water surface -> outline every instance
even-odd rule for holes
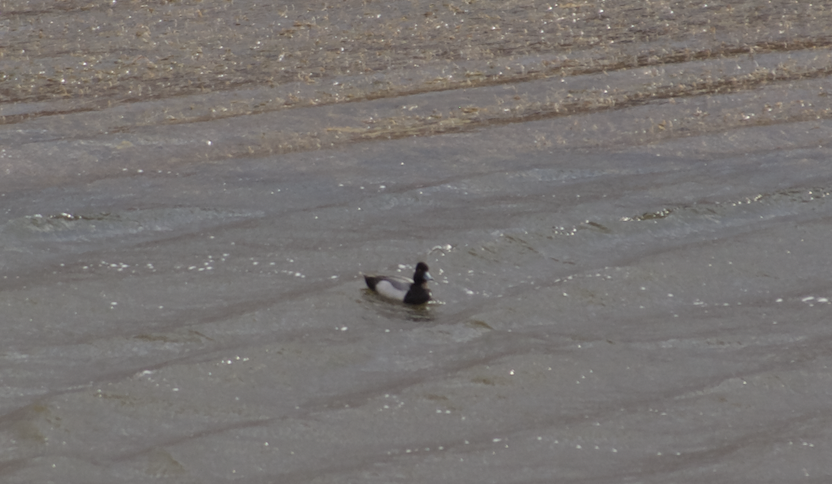
[[[174,3],[161,5],[7,2],[8,64],[0,139],[0,316],[0,472],[3,482],[461,482],[826,482],[831,476],[832,399],[829,236],[832,232],[829,11],[804,5],[718,2],[706,6],[474,2],[264,6],[249,2]],[[383,301],[365,290],[361,272],[411,273],[420,259],[432,267],[434,303],[418,309]],[[55,28],[57,16],[75,27]]]

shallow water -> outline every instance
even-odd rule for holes
[[[832,475],[832,381],[829,235],[832,229],[832,129],[827,68],[832,56],[823,46],[823,14],[790,31],[800,48],[592,72],[584,71],[433,89],[419,83],[448,67],[441,56],[417,69],[402,57],[391,72],[325,74],[318,84],[239,86],[100,105],[101,99],[24,98],[3,106],[0,194],[0,312],[4,333],[0,354],[0,473],[3,482],[305,482],[826,482]],[[366,290],[360,272],[411,273],[419,259],[432,267],[434,303],[419,309],[386,302]],[[425,17],[426,3],[405,2],[398,13],[427,24],[448,14],[514,28],[530,15],[525,2],[508,11],[484,1],[477,17],[449,8]],[[373,76],[417,87],[345,103],[308,101],[334,82],[373,86]],[[760,69],[782,75],[791,64],[817,73],[721,89],[663,92],[696,79],[727,86],[737,71]],[[296,89],[297,104],[167,123],[166,116],[283,96]],[[778,36],[768,31],[704,39],[678,27],[674,40],[690,47],[738,37],[758,47]],[[329,23],[357,35],[373,6],[347,7]],[[311,22],[308,11],[259,11],[263,22]],[[537,66],[544,53],[511,52],[497,64]],[[594,10],[560,7],[588,28],[605,19]],[[591,45],[559,56],[598,60],[609,54]],[[103,9],[73,10],[75,22],[93,22]],[[245,61],[249,32],[229,47]],[[471,53],[466,67],[494,68]],[[664,21],[672,21],[683,6],[666,5]],[[234,2],[231,12],[246,13],[254,4]],[[25,14],[48,20],[50,10]],[[295,31],[292,42],[313,42]]]

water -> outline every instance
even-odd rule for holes
[[[2,482],[371,482],[826,482],[830,477],[832,375],[828,241],[832,222],[829,76],[819,75],[634,102],[650,85],[670,86],[684,79],[725,79],[751,65],[774,69],[792,62],[821,70],[832,58],[824,47],[672,64],[413,92],[346,103],[307,103],[325,83],[249,87],[117,103],[85,111],[68,99],[23,100],[2,109],[33,115],[4,124],[0,151],[0,274],[0,450]],[[411,273],[419,260],[430,264],[435,303],[416,309],[382,300],[365,290],[361,272]],[[415,83],[446,62],[440,58],[425,68],[367,75]],[[301,102],[287,109],[250,107],[295,89]],[[207,106],[234,106],[248,98],[247,111],[211,117]],[[191,106],[199,119],[166,124],[165,115],[180,117]],[[91,22],[106,10],[76,11],[75,22]],[[504,17],[503,30],[527,13],[494,9]],[[355,82],[357,74],[342,72],[325,84]],[[533,54],[505,60],[535,67]],[[347,9],[332,25],[349,26]],[[266,20],[287,22],[280,9]]]

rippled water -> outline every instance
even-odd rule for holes
[[[338,482],[824,482],[832,476],[832,352],[829,235],[832,231],[832,155],[827,76],[732,92],[711,93],[558,116],[483,123],[476,127],[402,137],[402,132],[272,154],[240,148],[281,122],[291,131],[294,121],[331,133],[350,133],[343,121],[407,110],[428,113],[455,104],[485,105],[502,91],[531,96],[562,83],[560,78],[424,93],[165,126],[139,126],[108,132],[106,119],[151,108],[155,100],[66,115],[37,117],[3,126],[5,181],[0,180],[0,320],[0,479],[4,482]],[[390,303],[365,290],[362,271],[409,275],[420,259],[432,268],[434,302],[421,309]],[[778,102],[812,115],[745,123],[738,114]],[[667,66],[655,82],[677,79],[672,72],[720,71],[729,60]],[[780,64],[797,56],[830,59],[822,48],[735,61]],[[170,100],[171,109],[199,100],[217,103],[249,92],[234,90]],[[610,91],[654,74],[637,69],[617,71]],[[573,89],[612,81],[601,73],[567,79]]]

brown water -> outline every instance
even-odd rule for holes
[[[0,290],[0,481],[5,482],[406,482],[510,483],[827,482],[832,476],[832,289],[829,239],[832,232],[831,9],[825,5],[785,2],[617,2],[318,2],[266,4],[235,0],[148,4],[135,2],[2,2],[0,81]],[[381,300],[365,290],[360,272],[410,273],[419,259],[431,265],[435,303],[415,309]]]

